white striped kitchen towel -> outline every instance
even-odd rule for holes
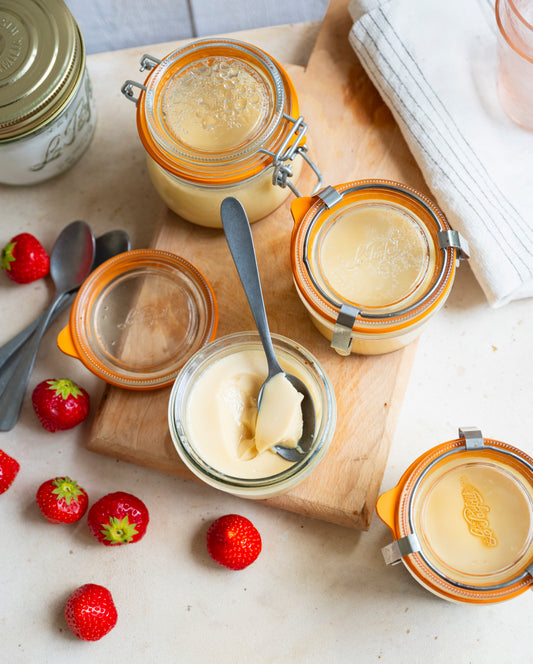
[[[496,28],[493,3],[489,0],[400,0],[367,2],[353,0],[349,8],[355,22],[349,36],[352,45],[366,71],[391,110],[423,173],[429,187],[454,228],[460,231],[470,243],[470,264],[490,304],[496,307],[517,299],[533,296],[533,133],[517,126],[505,115],[498,101],[496,78]]]

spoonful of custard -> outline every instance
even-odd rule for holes
[[[268,367],[268,375],[259,392],[257,403],[258,410],[255,431],[255,444],[258,454],[270,448],[288,461],[298,461],[310,448],[313,440],[315,427],[315,412],[313,402],[306,385],[299,378],[284,371],[277,360],[271,338],[265,308],[250,225],[245,211],[242,205],[237,199],[230,197],[223,200],[220,211],[226,239],[255,321],[265,353]]]

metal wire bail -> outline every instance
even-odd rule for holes
[[[313,196],[322,186],[322,174],[318,168],[307,154],[307,146],[303,143],[308,127],[302,115],[295,119],[283,113],[284,119],[293,124],[292,128],[285,138],[277,152],[275,153],[261,147],[259,151],[264,153],[272,157],[274,170],[272,177],[272,183],[283,188],[288,187],[296,197],[301,197],[302,195],[291,180],[293,174],[291,162],[295,156],[300,155],[311,167],[317,178],[317,183],[312,193]]]

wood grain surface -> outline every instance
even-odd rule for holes
[[[367,357],[353,355],[346,358],[338,356],[311,323],[294,289],[290,265],[289,246],[292,223],[288,201],[272,214],[252,227],[271,330],[294,339],[309,349],[324,366],[334,385],[338,407],[338,424],[332,444],[321,463],[308,478],[288,493],[265,501],[276,507],[362,530],[369,529],[398,415],[416,350],[416,344],[387,355]],[[387,178],[401,181],[428,193],[423,178],[390,113],[367,77],[348,44],[347,35],[351,24],[346,0],[332,0],[307,67],[286,66],[298,92],[301,111],[309,125],[309,153],[320,166],[326,184],[337,184],[363,178]],[[107,387],[93,424],[88,444],[89,449],[182,477],[194,479],[177,455],[168,432],[167,411],[170,388],[149,392],[137,392]],[[195,226],[166,211],[160,220],[152,246],[175,252],[191,262],[202,271],[213,287],[219,306],[219,336],[236,331],[254,329],[253,321],[222,232]],[[309,168],[305,168],[299,185],[308,194],[314,180]]]

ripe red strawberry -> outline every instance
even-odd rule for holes
[[[31,233],[22,233],[12,238],[10,242],[2,249],[1,258],[1,267],[6,270],[6,275],[14,282],[23,284],[32,282],[46,276],[49,272],[49,256],[38,240]]]
[[[85,490],[77,484],[77,482],[67,477],[58,477],[44,482],[39,488],[36,495],[36,502],[46,519],[51,523],[72,523],[81,519],[87,510],[88,504],[88,496]]]
[[[241,570],[253,563],[261,552],[262,544],[260,534],[253,524],[245,517],[235,514],[229,514],[219,518],[212,523],[207,532],[207,548],[210,555],[217,563],[234,570]]]
[[[88,514],[88,524],[91,531],[98,541],[107,546],[120,545],[137,542],[144,536],[149,522],[149,514],[146,505],[137,497],[129,493],[120,491],[105,495],[92,505]]]
[[[111,631],[117,622],[117,611],[111,593],[103,586],[95,584],[85,584],[73,592],[66,601],[64,613],[67,624],[71,630],[76,636],[85,641],[97,641]]]
[[[16,477],[20,469],[20,463],[0,449],[0,494],[1,494],[8,490]]]
[[[50,432],[69,429],[79,424],[88,416],[90,407],[90,399],[88,394],[85,390],[68,379],[51,379],[43,381],[36,386],[32,394],[32,403],[35,411],[43,427]]]

